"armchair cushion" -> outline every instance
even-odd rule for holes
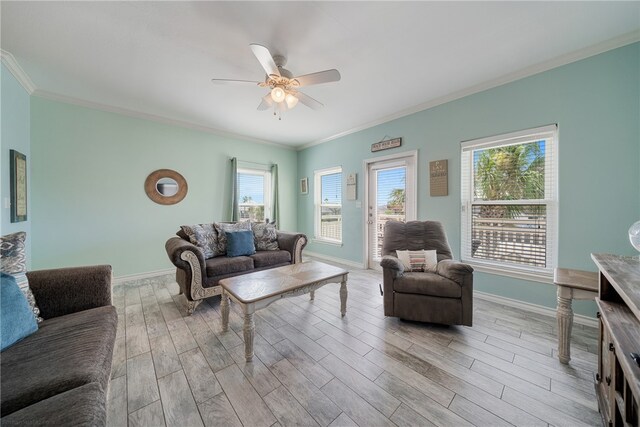
[[[434,273],[426,272],[408,272],[396,279],[393,284],[394,291],[402,293],[426,295],[447,298],[461,298],[461,286],[457,283],[453,281]]]

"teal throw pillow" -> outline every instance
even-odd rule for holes
[[[252,231],[237,231],[233,232],[226,232],[227,246],[227,257],[232,257],[255,254],[254,236]]]
[[[30,335],[38,330],[38,326],[34,315],[25,296],[20,289],[14,277],[4,273],[0,273],[0,323],[1,345],[0,351],[3,351],[17,342]]]

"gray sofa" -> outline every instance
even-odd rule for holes
[[[176,268],[176,279],[181,291],[186,297],[188,314],[192,314],[199,303],[204,299],[221,293],[221,289],[218,283],[222,279],[258,271],[302,262],[302,251],[307,243],[306,235],[299,233],[292,233],[277,230],[277,237],[279,250],[257,251],[254,255],[233,257],[219,256],[205,260],[202,250],[192,243],[184,233],[178,232],[176,237],[170,238],[164,245],[169,258]]]
[[[473,302],[473,268],[469,265],[452,260],[452,253],[443,228],[440,222],[432,221],[412,221],[408,222],[389,222],[385,223],[381,265],[383,269],[384,299],[384,315],[410,320],[434,323],[472,326]],[[438,262],[436,272],[407,272],[396,255],[396,250],[422,250],[436,250]]]
[[[111,305],[111,266],[96,266],[34,271],[27,273],[28,280],[44,321],[40,323],[38,331],[0,353],[1,385],[1,416],[0,423],[4,426],[42,426],[46,425],[101,426],[106,425],[106,403],[117,324],[116,308]]]

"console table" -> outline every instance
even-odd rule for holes
[[[598,314],[600,327],[598,357],[598,373],[596,377],[596,389],[600,411],[605,425],[612,426],[640,426],[639,412],[640,400],[640,257],[627,257],[605,254],[591,254],[592,258],[599,269],[599,296],[596,300],[599,310]]]

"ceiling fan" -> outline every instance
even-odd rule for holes
[[[341,77],[337,69],[332,69],[295,77],[290,71],[284,68],[287,61],[285,57],[280,55],[272,55],[266,47],[258,44],[250,44],[251,49],[265,71],[266,76],[264,81],[255,81],[224,79],[212,79],[212,83],[223,84],[254,84],[261,87],[270,88],[270,92],[264,96],[256,109],[265,111],[273,106],[275,115],[293,108],[297,105],[298,101],[315,110],[322,108],[323,104],[297,89],[301,87],[330,82],[339,81]]]

